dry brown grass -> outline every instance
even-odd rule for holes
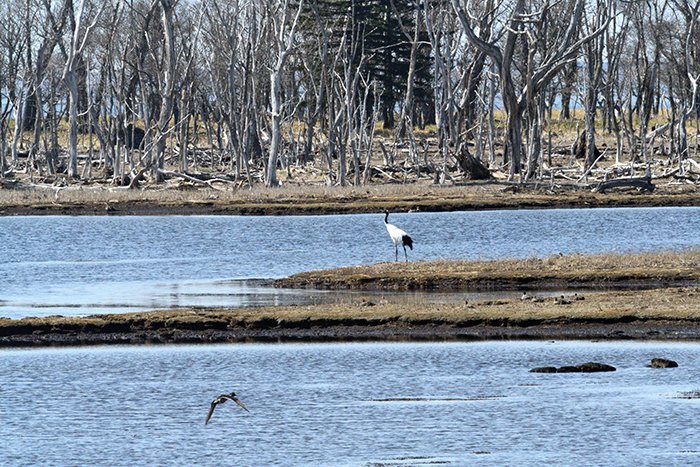
[[[464,289],[469,290],[490,289],[582,287],[646,286],[664,284],[694,283],[700,281],[700,250],[688,250],[630,254],[575,255],[558,255],[545,258],[512,259],[483,261],[464,261],[452,260],[403,263],[382,263],[366,266],[357,266],[300,273],[277,282],[278,286],[293,287],[356,288],[373,289]]]
[[[288,184],[278,189],[268,189],[258,186],[252,189],[239,189],[229,184],[216,184],[215,188],[197,187],[172,179],[161,185],[132,190],[106,184],[70,185],[66,187],[47,185],[29,186],[22,184],[10,189],[0,189],[0,214],[27,214],[47,212],[70,214],[103,213],[108,204],[116,214],[218,213],[245,214],[346,213],[419,210],[430,211],[447,211],[480,209],[614,206],[700,205],[700,190],[694,185],[676,185],[660,187],[652,194],[629,192],[594,193],[586,190],[572,190],[543,186],[539,188],[521,188],[491,183],[475,183],[464,186],[446,186],[427,184],[382,184],[363,187],[334,187]]]
[[[575,130],[583,131],[585,114],[583,109],[570,109],[571,118],[565,120],[560,118],[560,109],[552,109],[551,118],[544,123],[543,131],[552,130],[555,145],[564,144],[572,144],[577,135]],[[66,149],[68,145],[69,126],[67,120],[61,120],[58,125],[58,143],[61,148]],[[208,143],[206,130],[200,121],[194,136],[192,132],[190,137],[197,146],[206,147]],[[375,124],[375,136],[381,136],[392,142],[395,136],[395,129],[385,129],[381,120]],[[504,110],[496,109],[494,113],[495,125],[501,135],[504,130],[507,117]],[[437,126],[432,124],[422,128],[414,128],[414,134],[419,137],[428,137],[437,134]],[[288,124],[292,126],[291,131],[295,134],[300,134],[304,128],[302,121],[294,121],[283,126],[283,134],[287,135],[290,130]],[[615,141],[613,137],[605,132],[603,118],[597,118],[596,127],[599,132],[597,136],[603,140]],[[649,126],[660,126],[668,122],[665,113],[661,112],[650,119]],[[89,135],[80,133],[78,139],[79,151],[86,152],[89,146]],[[26,149],[31,145],[32,133],[28,132],[23,134],[20,144],[20,149]],[[696,138],[698,132],[694,125],[689,125],[687,131],[689,140]],[[632,123],[635,129],[639,128],[641,118],[635,114]],[[92,143],[95,150],[99,150],[99,141],[93,134]],[[9,139],[14,131],[14,123],[11,119],[8,130]],[[136,121],[136,125],[142,128],[145,127],[143,121]],[[190,131],[193,132],[192,125],[194,121],[191,117],[190,122]]]
[[[583,322],[611,323],[634,320],[700,321],[700,287],[618,292],[589,292],[563,304],[552,299],[537,301],[515,299],[480,301],[458,304],[413,304],[381,303],[371,306],[360,304],[270,307],[260,308],[159,311],[78,317],[25,318],[20,320],[0,319],[0,336],[50,330],[58,327],[63,332],[124,332],[153,329],[218,329],[329,326],[360,326],[387,324],[401,326],[424,325],[445,325],[472,326],[480,324],[514,325],[571,324]]]

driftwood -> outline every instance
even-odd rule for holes
[[[158,173],[167,176],[171,176],[183,179],[192,183],[202,185],[206,185],[211,188],[216,189],[212,184],[217,183],[236,184],[236,181],[225,179],[219,178],[203,179],[197,178],[187,174],[183,173],[159,169],[158,168]]]
[[[689,171],[693,171],[693,168],[699,172],[700,172],[700,164],[692,159],[687,159],[683,160],[683,166],[687,165],[689,167],[684,167],[684,170]]]
[[[578,182],[579,182],[586,178],[596,165],[605,155],[606,150],[599,154],[595,160],[581,176],[577,181]]]
[[[13,179],[7,178],[0,178],[0,189],[14,189],[18,187],[19,185],[18,181]]]
[[[610,180],[602,182],[595,187],[594,191],[602,193],[610,189],[619,188],[638,188],[650,192],[654,190],[656,186],[651,181],[651,177],[637,177],[635,178],[623,178]]]
[[[391,181],[400,182],[400,180],[394,177],[389,173],[386,171],[378,167],[374,166],[371,169],[372,171],[377,173],[383,176],[389,180]]]

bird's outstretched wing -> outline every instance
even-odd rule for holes
[[[217,400],[216,400],[211,403],[211,404],[205,420],[205,425],[208,424],[209,421],[213,413],[215,408],[218,403]]]
[[[246,406],[241,400],[237,398],[233,398],[232,400],[238,405],[248,412],[250,412],[248,408]]]

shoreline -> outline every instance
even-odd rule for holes
[[[167,216],[206,216],[210,215],[229,216],[294,216],[317,215],[339,215],[381,213],[385,209],[398,212],[445,212],[507,210],[567,209],[620,208],[693,207],[700,207],[700,200],[679,200],[662,198],[651,200],[610,200],[584,201],[568,200],[546,201],[529,200],[525,201],[472,202],[470,201],[445,203],[440,201],[430,202],[412,202],[384,201],[379,206],[362,203],[332,203],[322,206],[313,203],[289,204],[259,203],[235,203],[229,204],[200,202],[176,204],[162,204],[150,202],[120,202],[107,205],[99,203],[40,204],[32,205],[0,205],[0,217],[29,216]]]
[[[54,330],[6,335],[0,336],[0,348],[71,347],[101,345],[223,344],[260,343],[431,342],[507,340],[643,340],[700,342],[700,320],[639,319],[629,316],[604,323],[597,319],[560,320],[556,322],[541,321],[522,324],[495,323],[491,320],[477,321],[469,323],[422,322],[417,324],[411,322],[391,319],[374,322],[370,319],[363,325],[359,321],[349,324],[333,324],[333,319],[317,324],[311,322],[302,326],[272,326],[268,328],[245,328],[221,330],[211,329],[196,330],[183,328],[137,329],[120,332],[111,332],[76,330],[72,327],[53,326]]]
[[[489,210],[624,207],[700,207],[700,190],[694,186],[661,186],[652,193],[625,191],[598,193],[587,189],[568,186],[549,187],[545,185],[535,187],[506,182],[474,183],[468,185],[450,186],[422,185],[384,185],[360,187],[292,187],[261,190],[216,191],[204,189],[180,191],[173,188],[134,190],[117,190],[101,187],[60,187],[0,189],[0,216],[41,215],[264,215],[316,215],[378,213],[386,209],[399,212],[413,211],[440,212]]]
[[[574,294],[538,301],[524,301],[520,299],[492,300],[454,305],[440,304],[418,304],[374,303],[364,300],[358,303],[338,305],[289,306],[231,309],[193,309],[69,317],[53,316],[44,318],[0,319],[0,348],[99,345],[304,342],[395,341],[439,341],[564,339],[569,340],[673,340],[700,341],[700,286],[633,291],[590,292],[584,295]]]
[[[157,332],[113,333],[45,334],[38,336],[17,337],[10,339],[0,338],[0,349],[15,348],[76,347],[113,345],[162,345],[310,343],[391,342],[456,342],[518,340],[601,340],[669,341],[700,342],[700,322],[675,322],[661,321],[657,323],[647,321],[642,323],[617,323],[613,324],[585,323],[532,326],[521,328],[482,325],[478,327],[461,329],[447,326],[421,326],[408,328],[387,326],[370,328],[359,326],[354,328],[326,326],[319,330],[272,332],[236,332],[179,331],[165,334]]]

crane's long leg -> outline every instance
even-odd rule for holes
[[[398,261],[398,244],[395,244],[395,261]]]
[[[406,262],[408,262],[407,258],[407,254],[406,247],[407,246],[403,245],[404,255],[405,253],[405,258]]]

